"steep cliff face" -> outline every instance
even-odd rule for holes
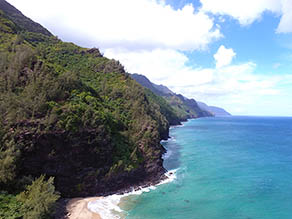
[[[13,18],[22,16],[16,9],[7,10],[5,1],[1,0],[0,25],[0,110],[1,116],[0,121],[0,187],[8,191],[17,191],[28,183],[26,179],[38,177],[42,174],[55,177],[55,186],[63,197],[81,196],[110,193],[123,190],[135,185],[144,185],[151,182],[157,182],[164,177],[165,170],[162,165],[162,156],[164,149],[160,144],[160,140],[168,137],[169,119],[175,124],[179,122],[176,116],[164,100],[145,90],[126,73],[122,65],[117,61],[108,59],[102,56],[98,49],[87,49],[79,47],[71,43],[65,43],[34,26],[30,29]]]
[[[180,94],[176,94],[170,90],[170,89],[163,85],[157,85],[151,82],[148,78],[143,75],[137,74],[131,74],[131,77],[143,86],[149,89],[154,93],[159,96],[163,97],[170,105],[174,110],[176,114],[182,122],[183,121],[191,118],[206,117],[213,116],[213,114],[208,111],[204,109],[199,107],[195,99],[189,99]]]

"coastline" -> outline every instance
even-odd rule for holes
[[[116,218],[117,219],[126,217],[125,212],[125,211],[120,208],[120,204],[123,198],[133,195],[140,195],[145,192],[149,192],[156,189],[158,185],[159,186],[164,184],[169,183],[176,179],[176,173],[177,169],[175,169],[165,173],[165,179],[155,184],[137,188],[123,194],[115,194],[104,197],[86,198],[80,200],[83,201],[87,201],[87,209],[84,211],[88,211],[92,213],[98,214],[99,218],[98,219]]]
[[[156,186],[159,186],[163,184],[169,183],[176,179],[176,174],[177,169],[173,169],[175,170],[166,171],[158,181],[157,179],[152,182],[147,181],[143,186],[139,185],[127,189],[122,192],[121,191],[110,195],[105,196],[101,196],[81,198],[76,198],[70,199],[66,206],[66,209],[68,213],[67,216],[68,219],[93,219],[120,218],[124,218],[123,211],[119,206],[122,198],[133,195],[139,195],[145,192],[149,192],[156,189]],[[184,123],[188,121],[183,121],[178,125],[169,126],[169,130],[175,128],[184,126]],[[168,140],[160,140],[163,142],[167,141],[173,137],[169,137]]]
[[[66,205],[66,214],[65,219],[92,219],[123,218],[123,210],[119,206],[122,198],[127,197],[133,195],[140,195],[145,192],[151,192],[149,191],[154,190],[159,186],[171,182],[176,179],[176,173],[177,169],[174,169],[165,173],[165,179],[161,181],[156,184],[143,187],[136,188],[129,192],[125,192],[124,194],[115,194],[103,197],[103,196],[90,197],[82,198],[75,198],[69,199]]]

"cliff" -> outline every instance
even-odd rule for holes
[[[24,16],[12,6],[1,0],[0,11],[0,141],[0,213],[2,196],[14,202],[14,196],[26,189],[26,195],[34,187],[44,179],[34,180],[44,174],[49,184],[53,182],[50,177],[54,177],[54,186],[62,197],[70,197],[108,194],[128,189],[132,186],[144,185],[157,182],[163,178],[165,170],[162,165],[162,155],[165,151],[159,140],[167,138],[170,124],[179,124],[179,119],[170,105],[162,98],[143,88],[126,73],[122,65],[117,61],[102,56],[98,49],[85,49],[71,43],[65,43],[53,36],[42,27]],[[53,191],[53,185],[49,185],[49,192]],[[5,217],[11,217],[8,212]],[[21,199],[29,201],[27,197]],[[33,203],[29,206],[34,209]]]

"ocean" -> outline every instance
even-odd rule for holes
[[[171,128],[170,132],[171,138],[167,141],[161,142],[168,152],[164,155],[164,167],[172,173],[170,182],[157,186],[145,189],[137,193],[129,194],[124,197],[111,198],[120,204],[115,213],[119,212],[120,218],[135,219],[292,219],[292,118],[286,117],[233,117],[202,118],[188,121],[181,126]]]

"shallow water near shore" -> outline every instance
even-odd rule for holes
[[[217,219],[227,218],[232,219],[292,219],[292,118],[278,117],[219,117],[217,118],[204,118],[188,121],[181,127],[175,127],[170,130],[171,139],[162,143],[168,151],[164,156],[165,160],[164,165],[169,170],[176,169],[176,179],[170,183],[164,184],[149,192],[129,196],[119,203],[127,219],[178,219],[182,218]]]
[[[155,185],[142,188],[143,187],[137,188],[131,192],[130,192],[123,194],[116,194],[104,197],[97,198],[97,199],[88,203],[87,208],[91,211],[99,214],[102,218],[107,219],[109,218],[114,219],[122,219],[126,218],[127,214],[127,211],[131,210],[137,203],[133,197],[136,197],[144,193],[147,193],[151,191],[156,190],[159,186],[170,183],[176,179],[176,169],[172,170],[165,172],[166,179]]]

